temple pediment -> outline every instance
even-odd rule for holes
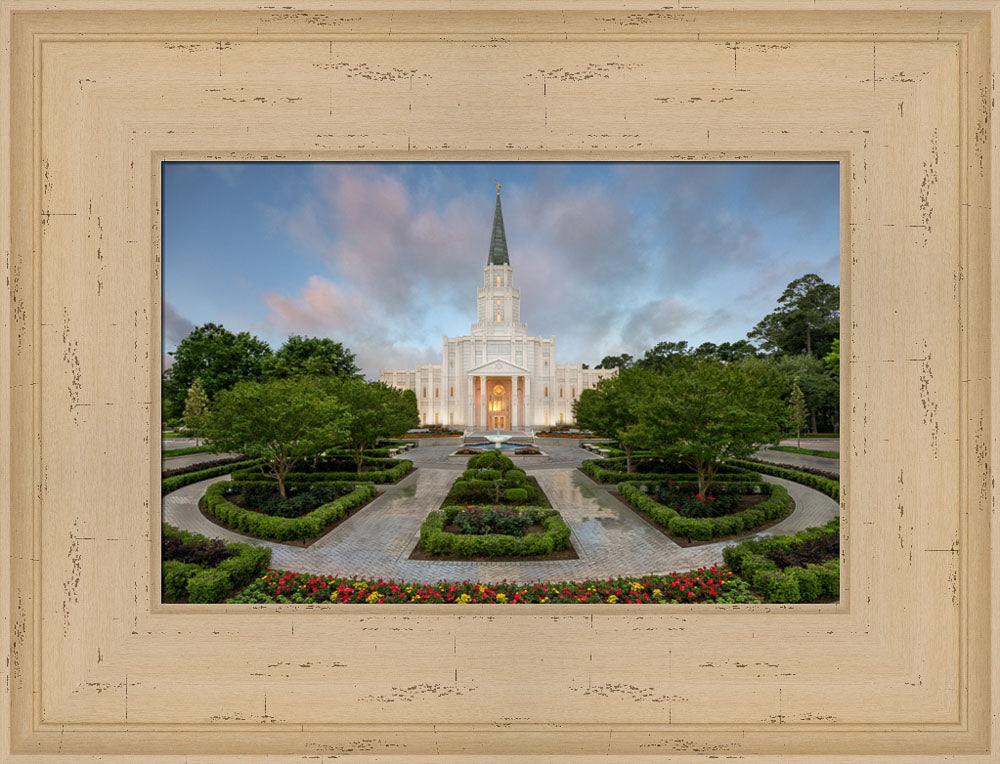
[[[495,359],[472,368],[468,370],[467,374],[472,375],[494,375],[498,376],[511,375],[530,375],[529,369],[506,360],[499,359]]]

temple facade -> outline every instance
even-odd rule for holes
[[[442,338],[442,364],[422,365],[414,369],[382,369],[379,380],[396,388],[413,390],[416,395],[422,424],[437,424],[470,430],[506,430],[529,431],[573,422],[573,404],[583,390],[616,373],[617,369],[584,369],[581,364],[555,364],[555,338],[529,336],[520,314],[520,291],[514,284],[503,221],[498,183],[492,234],[483,283],[476,293],[476,319],[466,336]]]

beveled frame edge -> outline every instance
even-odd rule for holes
[[[991,184],[990,192],[993,202],[990,214],[993,230],[997,231],[998,171],[995,161],[991,167]],[[991,656],[993,680],[991,686],[993,697],[991,716],[995,740],[998,721],[997,710],[997,685],[998,671],[995,656]],[[990,413],[992,427],[991,436],[993,448],[998,446],[997,436],[1000,413],[996,405],[996,392],[994,388]],[[6,599],[10,594],[5,588],[0,603],[3,607],[4,617],[4,638],[10,637],[10,626],[14,619],[7,620],[14,603]],[[3,310],[0,316],[0,325],[4,334],[3,339],[9,340],[10,326],[8,322],[9,306],[6,301],[9,295],[4,294],[0,306]],[[9,385],[3,384],[0,401],[4,406],[0,415],[0,424],[6,425],[10,423],[2,418],[9,413],[10,393]],[[995,76],[998,47],[997,40],[996,16],[994,11],[991,32],[992,56],[991,66]],[[997,530],[995,498],[992,510],[991,539],[991,550],[1000,549],[1000,535]],[[992,623],[991,633],[996,636],[998,623],[997,614],[998,597],[996,587],[991,587],[992,607],[991,615]],[[0,547],[0,556],[5,557],[0,573],[7,569],[9,562],[9,536],[4,532]],[[993,367],[994,377],[997,370],[998,357],[996,337],[991,337],[991,362]],[[10,464],[10,443],[5,439],[0,446],[0,455],[6,464]],[[994,294],[1000,294],[1000,277],[996,268],[992,268],[991,277]],[[997,300],[993,299],[991,319],[994,327],[1000,314]],[[10,158],[10,145],[9,134],[5,133],[3,149],[6,158]],[[999,580],[996,574],[998,567],[997,555],[993,554],[990,561],[994,575],[992,580]],[[6,209],[11,208],[11,200],[5,183],[3,204]],[[997,145],[997,127],[994,123],[990,129],[993,147]],[[1,373],[6,377],[11,371],[4,367]],[[10,498],[6,491],[3,498],[5,502]],[[9,699],[9,694],[5,694],[5,706]],[[993,260],[997,259],[994,246],[993,251]],[[10,80],[6,78],[4,84],[6,88]],[[9,733],[4,724],[4,736]],[[993,4],[989,4],[990,11],[994,10]],[[2,93],[9,97],[9,90]],[[8,16],[4,14],[5,24]],[[9,670],[6,677],[9,682]],[[975,6],[982,7],[983,3]]]

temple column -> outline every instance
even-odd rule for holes
[[[480,407],[481,415],[481,425],[483,429],[489,429],[488,406],[488,397],[486,387],[486,375],[480,375],[480,387],[481,403]]]
[[[526,375],[524,378],[524,412],[525,424],[530,428],[533,424],[533,420],[531,410],[530,381],[530,377]]]
[[[514,374],[511,378],[511,385],[512,389],[511,396],[511,416],[510,429],[512,430],[516,429],[519,423],[518,410],[518,400],[517,385],[518,377]]]
[[[467,381],[466,385],[467,389],[467,398],[466,413],[467,427],[474,430],[475,424],[474,386],[472,375],[467,375]]]

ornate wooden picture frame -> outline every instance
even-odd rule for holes
[[[131,761],[302,761],[349,753],[394,756],[641,756],[810,754],[827,763],[875,753],[887,760],[996,762],[1000,732],[998,673],[1000,542],[990,461],[1000,422],[993,384],[1000,305],[995,244],[997,177],[994,105],[999,37],[996,2],[694,0],[656,9],[642,2],[356,0],[336,10],[309,0],[286,9],[236,0],[201,3],[2,0],[4,134],[2,143],[5,289],[0,292],[0,517],[0,619],[9,653],[2,688],[2,760],[76,762],[126,753]],[[158,604],[160,315],[159,163],[167,159],[788,160],[821,158],[842,162],[843,593],[839,605],[761,606],[167,606]]]

